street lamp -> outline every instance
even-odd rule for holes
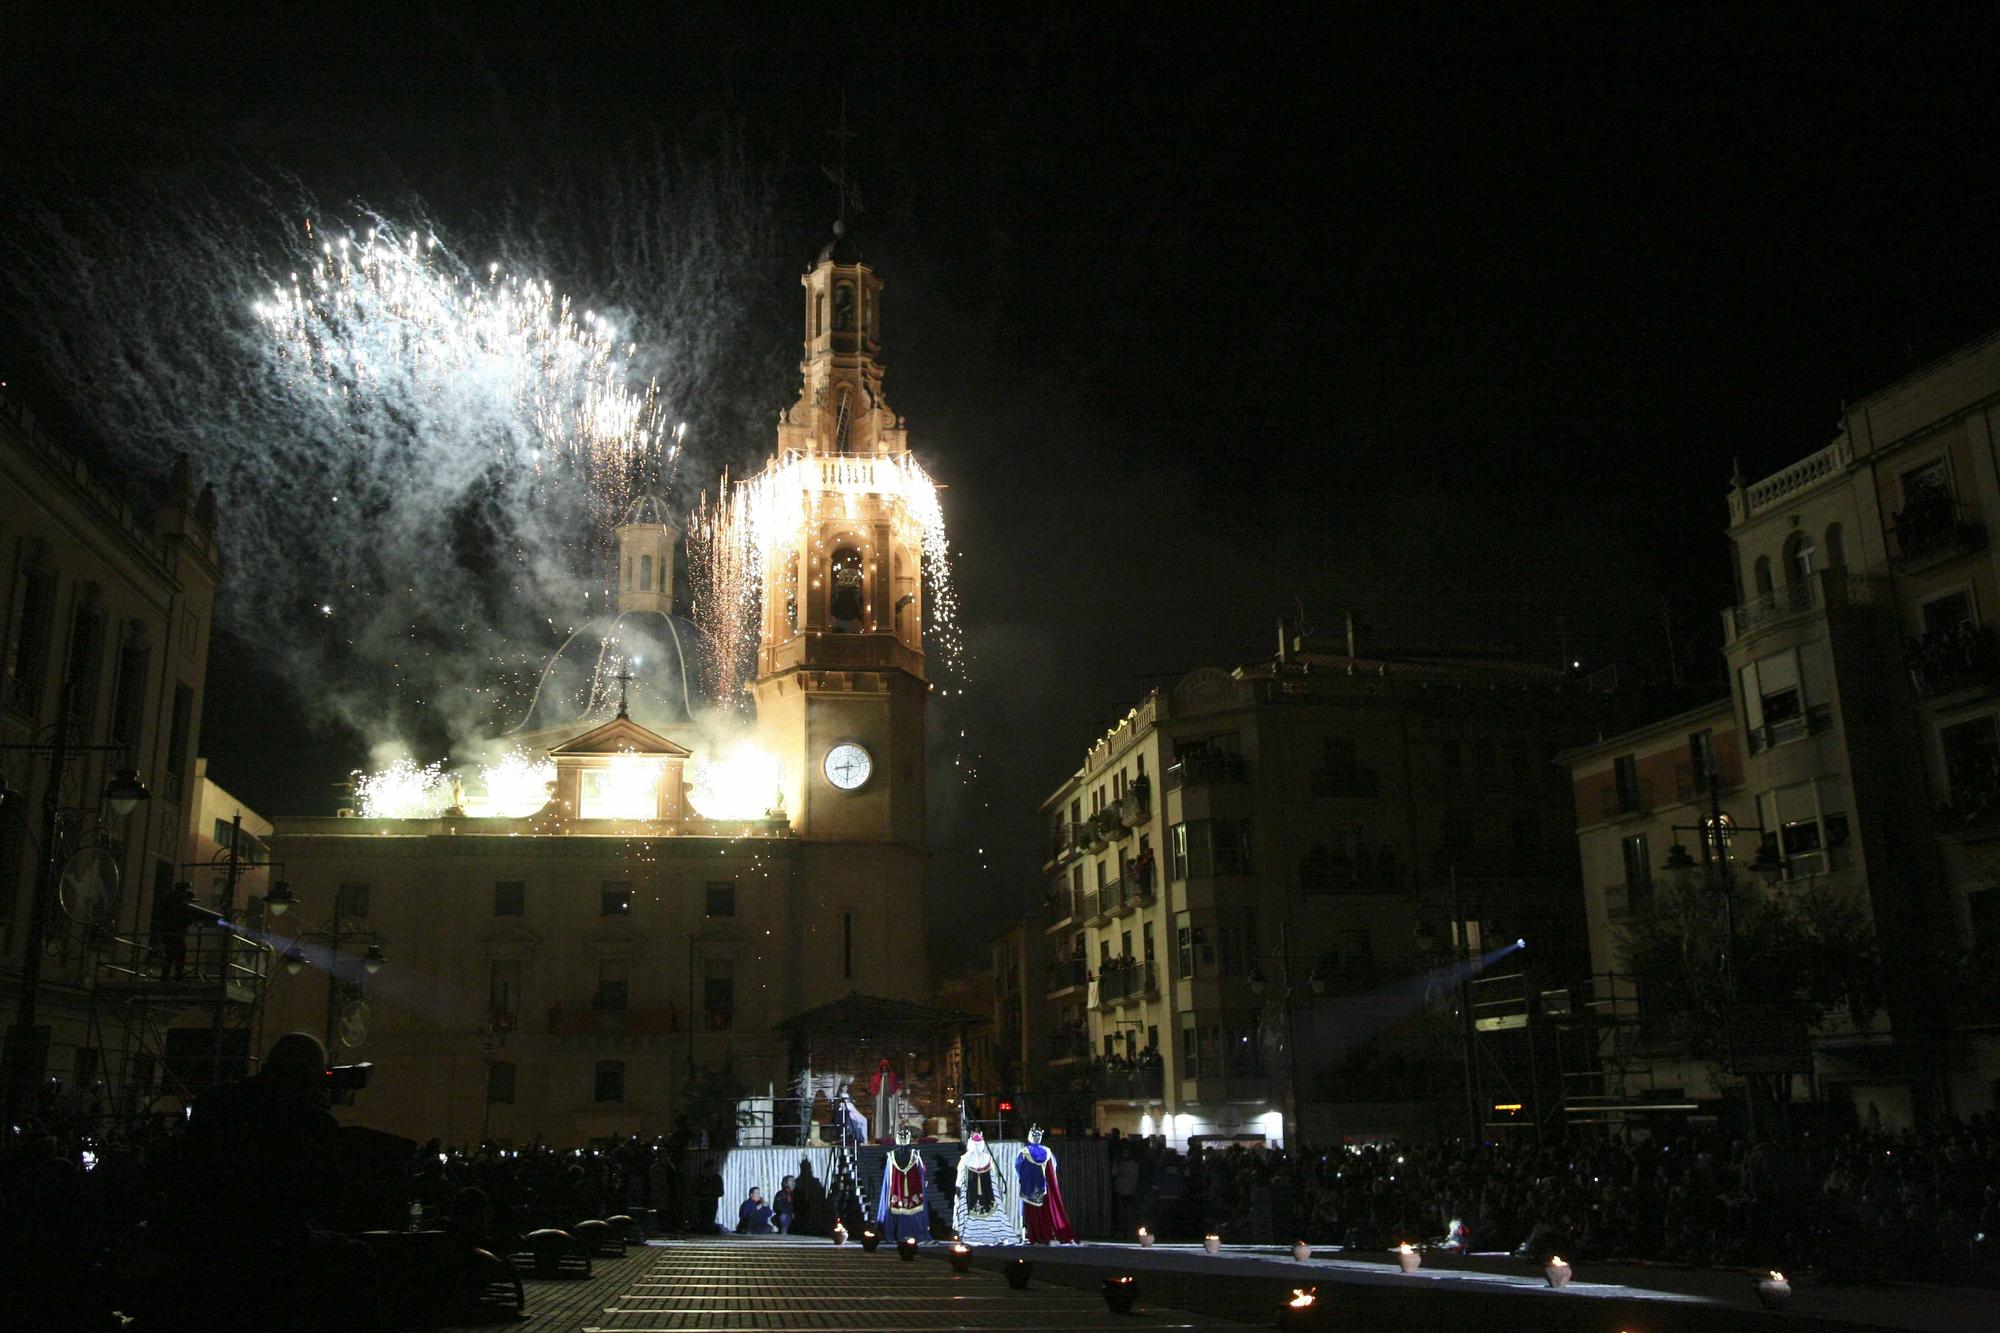
[[[1736,931],[1734,909],[1734,879],[1729,856],[1729,842],[1736,833],[1749,832],[1758,835],[1758,850],[1748,869],[1772,887],[1785,875],[1787,866],[1774,833],[1759,826],[1735,826],[1722,811],[1720,800],[1721,776],[1712,748],[1705,757],[1704,770],[1711,807],[1704,823],[1691,826],[1671,825],[1672,833],[1694,832],[1699,836],[1702,853],[1698,863],[1681,842],[1674,843],[1662,868],[1680,879],[1699,871],[1707,890],[1722,899],[1724,921],[1723,970],[1725,1032],[1733,1032],[1737,1018]],[[1755,1095],[1749,1075],[1744,1076],[1745,1103],[1750,1139],[1756,1139]]]
[[[129,816],[138,805],[150,799],[150,792],[134,769],[128,767],[119,771],[105,789],[103,797],[115,816],[122,818]]]
[[[327,975],[327,997],[325,1027],[325,1044],[330,1054],[334,1047],[342,986],[340,982],[341,948],[347,938],[358,933],[368,934],[370,941],[358,960],[365,975],[377,975],[386,965],[387,959],[379,941],[370,933],[343,930],[337,895],[331,923],[317,926],[307,923],[308,928],[296,932],[281,961],[287,973],[296,977],[304,970],[309,958],[301,946],[305,941],[325,941],[328,946],[325,968]],[[289,883],[283,880],[275,882],[262,898],[265,909],[272,917],[283,916],[300,902]]]

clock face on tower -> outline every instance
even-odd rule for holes
[[[867,782],[872,772],[872,758],[867,750],[857,743],[844,742],[829,748],[823,763],[823,770],[828,781],[837,788],[846,791],[857,790]]]

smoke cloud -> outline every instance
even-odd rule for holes
[[[318,722],[343,728],[380,755],[449,748],[456,759],[492,756],[495,736],[520,722],[545,657],[577,628],[610,609],[603,544],[607,487],[667,489],[677,511],[693,503],[659,454],[615,475],[547,455],[550,413],[582,409],[537,395],[491,346],[473,348],[469,362],[441,365],[418,354],[422,324],[386,306],[360,311],[340,339],[314,329],[326,349],[258,312],[329,264],[329,246],[393,243],[420,246],[428,272],[464,293],[509,280],[567,294],[605,330],[626,388],[651,393],[660,421],[690,423],[677,477],[703,481],[768,449],[770,418],[786,395],[785,347],[768,347],[771,303],[786,298],[770,185],[730,150],[695,161],[658,146],[628,150],[607,169],[552,174],[536,193],[513,192],[497,208],[447,224],[418,202],[328,207],[300,182],[238,168],[135,180],[114,204],[47,191],[25,197],[0,239],[0,297],[42,368],[101,442],[137,477],[162,477],[183,452],[219,491],[226,570],[218,617],[289,685]]]

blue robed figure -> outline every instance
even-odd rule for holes
[[[1027,1143],[1017,1154],[1016,1171],[1019,1194],[1022,1238],[1029,1244],[1074,1243],[1074,1235],[1066,1213],[1060,1188],[1055,1155],[1043,1142],[1043,1129],[1037,1124],[1029,1130]]]

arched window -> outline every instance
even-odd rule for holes
[[[630,591],[634,585],[634,562],[629,556],[625,563],[625,588]]]
[[[1784,547],[1785,575],[1787,583],[1807,583],[1819,567],[1819,552],[1810,534],[1803,531],[1795,531],[1787,539]]]
[[[824,332],[825,298],[823,293],[814,295],[813,302],[813,321],[812,332],[813,336],[816,340]]]
[[[1845,569],[1844,536],[1841,523],[1835,522],[1827,527],[1824,540],[1824,564],[1827,569]]]
[[[894,598],[894,620],[896,633],[907,640],[912,634],[915,612],[915,588],[907,584],[904,555],[899,548],[892,556],[892,587]]]
[[[1755,593],[1759,595],[1770,593],[1773,589],[1773,580],[1770,562],[1768,556],[1758,556],[1754,565],[1754,579]]]
[[[854,327],[855,310],[854,305],[855,292],[852,283],[842,282],[835,285],[833,297],[833,331],[838,332],[851,332]]]
[[[785,560],[785,575],[786,581],[784,626],[794,633],[799,629],[799,558],[795,555],[788,555]]]
[[[834,551],[829,564],[829,617],[833,631],[843,633],[857,633],[862,631],[865,608],[864,581],[864,564],[860,550],[846,545]]]
[[[640,591],[651,591],[653,584],[653,559],[651,555],[643,555],[639,557]]]

